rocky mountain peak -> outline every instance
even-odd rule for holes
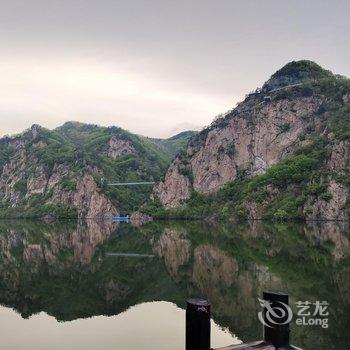
[[[24,135],[28,137],[33,140],[37,139],[42,133],[43,131],[43,127],[38,124],[33,124],[28,130],[24,132]]]
[[[323,68],[315,62],[308,60],[302,60],[298,61],[294,61],[290,62],[285,65],[280,69],[274,73],[268,81],[263,85],[263,90],[271,90],[284,87],[293,84],[297,84],[306,83],[306,82],[333,76],[332,72]]]

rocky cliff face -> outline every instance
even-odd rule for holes
[[[134,147],[130,141],[125,140],[121,140],[114,136],[110,139],[109,143],[109,147],[107,153],[108,156],[114,158],[114,159],[119,156],[124,155],[133,154],[137,153]]]
[[[234,181],[252,179],[260,176],[273,166],[288,158],[297,155],[300,149],[311,148],[321,137],[327,150],[327,155],[322,168],[324,174],[330,173],[321,180],[326,183],[329,198],[315,198],[310,196],[305,204],[305,214],[308,218],[335,219],[345,219],[348,214],[344,208],[349,199],[349,191],[348,186],[331,175],[341,174],[345,176],[349,175],[350,146],[348,137],[335,137],[336,126],[331,120],[333,115],[348,108],[350,87],[349,80],[334,76],[317,65],[302,61],[292,63],[283,68],[264,84],[263,89],[247,95],[244,101],[238,104],[236,108],[219,117],[207,128],[191,139],[186,150],[178,155],[168,170],[163,181],[157,184],[154,189],[154,194],[166,208],[175,208],[185,204],[193,191],[206,195],[218,192],[225,185]],[[265,207],[281,193],[281,189],[270,185],[266,190],[270,197],[263,206],[250,198],[243,203],[252,218],[260,218]],[[341,118],[345,128],[349,127],[349,115],[347,110]]]
[[[159,198],[163,205],[169,208],[183,203],[190,197],[190,193],[191,183],[189,179],[185,174],[181,173],[181,166],[182,164],[180,158],[176,158],[169,168],[165,176],[164,181],[158,183],[154,188],[154,194]]]
[[[302,145],[299,136],[305,132],[308,127],[317,125],[315,113],[323,101],[315,96],[308,98],[302,98],[295,101],[284,100],[266,104],[260,105],[245,112],[243,106],[236,110],[237,115],[227,119],[226,123],[216,122],[206,136],[205,145],[199,148],[192,144],[186,152],[190,158],[194,178],[193,186],[196,191],[203,193],[209,193],[217,190],[224,184],[235,179],[241,172],[251,177],[263,174],[271,166],[293,152],[294,148]]]
[[[92,175],[99,173],[100,169],[87,166],[80,169],[76,170],[69,164],[55,162],[51,168],[46,164],[42,164],[41,160],[33,150],[39,149],[44,152],[48,146],[47,142],[43,139],[43,130],[40,126],[34,125],[30,130],[17,137],[6,139],[6,144],[1,147],[11,149],[12,153],[7,162],[4,164],[0,178],[0,194],[3,204],[15,209],[18,207],[24,210],[32,210],[31,206],[46,206],[49,215],[51,206],[54,215],[57,207],[73,209],[71,213],[76,212],[78,216],[90,218],[100,218],[107,215],[114,215],[118,213],[118,209],[104,193],[98,187]],[[34,199],[40,199],[40,203],[33,203]]]
[[[56,129],[48,130],[36,125],[19,135],[0,139],[0,217],[26,217],[51,215],[61,217],[74,217],[99,218],[114,215],[120,212],[129,213],[142,204],[149,196],[151,187],[115,188],[106,185],[110,182],[145,181],[153,181],[159,179],[169,163],[171,154],[150,139],[138,136],[116,127],[108,128],[74,122],[69,122]]]

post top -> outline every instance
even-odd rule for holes
[[[189,298],[191,299],[187,299],[187,304],[189,304],[197,306],[210,306],[210,304],[207,300],[199,298]]]
[[[264,294],[279,295],[284,296],[288,296],[288,294],[284,292],[280,291],[271,291],[268,290],[263,292]]]
[[[285,293],[281,292],[277,292],[265,291],[263,293],[263,298],[266,300],[277,301],[281,301],[287,303],[288,303],[289,297],[289,295]]]

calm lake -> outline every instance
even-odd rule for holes
[[[4,350],[93,350],[140,349],[161,350],[184,349],[186,298],[201,297],[208,299],[212,306],[212,346],[216,347],[262,339],[262,328],[257,315],[262,310],[258,300],[264,290],[283,291],[289,293],[294,316],[291,327],[292,343],[304,349],[350,349],[350,235],[348,227],[341,223],[323,223],[319,225],[295,224],[268,224],[260,222],[240,225],[229,224],[211,225],[198,222],[155,222],[139,228],[126,224],[89,222],[78,224],[73,222],[43,223],[31,221],[0,221],[0,348]],[[303,325],[296,324],[296,319],[302,319],[299,301],[309,306],[304,312]],[[316,319],[326,319],[328,328],[312,324]],[[320,302],[325,302],[323,309],[318,307]]]

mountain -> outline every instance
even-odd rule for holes
[[[173,158],[177,155],[178,151],[186,147],[188,142],[192,137],[198,133],[197,131],[185,131],[166,139],[164,139],[146,138],[151,142],[155,144],[155,145]]]
[[[151,186],[117,187],[108,186],[107,182],[148,181],[158,181],[170,163],[173,156],[186,141],[187,136],[178,136],[175,142],[168,140],[155,141],[126,131],[117,127],[103,127],[75,122],[67,122],[62,126],[50,131],[36,124],[21,134],[13,137],[0,138],[0,217],[26,217],[52,215],[59,217],[99,217],[108,214],[127,213],[138,208],[150,196]],[[167,147],[162,145],[172,145]]]
[[[304,60],[289,63],[275,73],[262,87],[247,95],[244,100],[233,109],[215,119],[210,126],[191,138],[186,149],[179,153],[168,169],[163,180],[156,185],[153,192],[154,201],[146,210],[156,216],[191,217],[201,217],[267,219],[349,220],[350,110],[350,80],[322,68],[314,62]]]

